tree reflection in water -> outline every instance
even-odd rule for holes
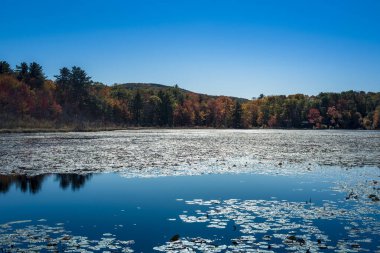
[[[84,187],[85,183],[92,177],[92,174],[81,175],[77,174],[44,174],[42,175],[33,176],[19,175],[0,175],[0,193],[7,193],[10,189],[12,185],[16,185],[16,189],[20,189],[23,192],[28,192],[34,194],[38,193],[41,189],[44,181],[47,177],[54,176],[56,181],[60,183],[59,184],[62,189],[66,189],[69,187],[74,191]]]
[[[70,185],[72,190],[77,190],[83,187],[87,180],[88,181],[92,176],[92,174],[81,175],[77,174],[56,174],[56,181],[59,181],[60,187],[63,189],[65,189],[69,187]]]

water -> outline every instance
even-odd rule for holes
[[[110,250],[112,252],[122,252],[122,248],[140,252],[152,252],[155,246],[156,250],[169,251],[170,247],[178,250],[184,244],[193,249],[202,248],[208,251],[222,252],[234,249],[244,253],[248,249],[260,249],[277,252],[301,252],[322,250],[328,252],[347,248],[354,251],[365,249],[372,251],[379,250],[380,232],[379,204],[367,199],[363,202],[346,200],[347,192],[339,187],[334,176],[319,178],[317,174],[292,175],[233,174],[146,178],[124,178],[115,173],[87,175],[63,174],[42,175],[35,177],[0,176],[0,223],[5,225],[0,226],[0,247],[14,250],[17,248],[26,249],[36,245],[44,245],[37,251],[52,250],[77,250],[77,252]],[[180,240],[167,244],[175,235],[179,235]],[[276,230],[276,224],[281,224],[283,230]],[[244,240],[244,236],[254,236]],[[10,249],[10,241],[15,245]],[[15,235],[9,240],[10,233]],[[8,224],[17,221],[21,222]]]
[[[118,172],[130,177],[139,177],[212,174],[251,171],[259,172],[269,168],[273,169],[275,165],[282,164],[281,171],[291,166],[292,175],[296,166],[298,170],[312,169],[318,165],[347,167],[364,166],[380,166],[380,131],[336,131],[330,130],[322,131],[300,130],[205,130],[136,130],[88,133],[47,133],[25,134],[0,134],[0,174],[15,174],[38,175],[46,173],[80,173]]]
[[[199,130],[140,130],[88,133],[62,133],[0,134],[0,252],[207,252],[339,252],[380,251],[380,131],[372,131]]]

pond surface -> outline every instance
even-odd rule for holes
[[[280,172],[289,168],[292,175],[295,170],[312,169],[317,166],[340,166],[344,167],[367,166],[380,166],[380,131],[346,131],[328,130],[324,131],[302,130],[129,130],[122,131],[87,133],[46,133],[24,134],[0,134],[0,174],[16,174],[37,175],[49,173],[76,173],[81,174],[105,172],[117,172],[129,177],[148,177],[182,175],[197,175],[222,173],[261,172],[275,169],[274,165],[281,165]]]
[[[332,174],[319,179],[318,174],[294,175],[231,174],[149,178],[125,178],[115,174],[101,174],[87,175],[63,174],[41,175],[36,177],[16,176],[0,176],[0,248],[14,252],[18,249],[26,249],[39,251],[84,252],[158,252],[179,251],[186,248],[190,252],[246,252],[260,249],[264,252],[304,252],[308,251],[339,252],[368,250],[372,252],[379,250],[380,232],[380,218],[378,202],[368,198],[367,189],[362,189],[365,193],[351,199],[350,194],[335,176],[342,172],[337,168],[329,168]],[[379,168],[358,168],[360,172],[367,171],[359,181],[376,172]]]
[[[0,134],[0,252],[363,252],[380,252],[380,131],[222,130],[138,130],[85,133]]]

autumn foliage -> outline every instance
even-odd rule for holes
[[[350,91],[339,93],[321,93],[316,96],[309,96],[301,94],[285,96],[261,96],[250,100],[221,96],[217,97],[194,93],[181,89],[177,86],[171,87],[166,86],[144,85],[131,87],[123,84],[109,86],[92,81],[85,71],[78,67],[61,68],[53,81],[46,78],[40,65],[34,62],[29,64],[22,63],[13,69],[3,60],[0,64],[0,128],[33,127],[38,127],[37,122],[47,122],[49,127],[74,126],[79,129],[85,129],[88,124],[99,126],[106,126],[110,125],[122,127],[134,126],[157,127],[205,127],[228,128],[317,128],[368,129],[380,129],[380,93]]]

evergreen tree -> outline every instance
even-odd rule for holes
[[[233,128],[241,128],[243,127],[242,122],[242,108],[241,104],[237,101],[236,100],[233,113],[232,118],[233,116]]]
[[[42,66],[35,62],[31,62],[29,66],[29,74],[26,82],[30,85],[31,88],[37,89],[42,87],[45,80],[45,76],[43,72]]]
[[[64,104],[69,100],[68,97],[70,94],[70,89],[71,71],[66,67],[64,67],[60,69],[60,73],[61,74],[53,76],[56,78],[56,83],[58,88],[57,91],[57,95],[58,101],[62,104]]]
[[[21,64],[16,66],[16,70],[17,78],[19,81],[23,81],[26,82],[29,78],[29,67],[27,63],[26,62],[22,62]]]
[[[143,107],[143,103],[141,95],[139,90],[137,90],[137,91],[134,97],[133,96],[132,105],[132,111],[134,122],[137,125],[141,124],[140,123],[140,113]]]
[[[9,64],[5,61],[0,61],[0,74],[11,74],[13,72]]]
[[[61,88],[64,89],[68,87],[70,82],[71,71],[66,67],[62,67],[64,68],[60,69],[60,74],[55,76],[57,85]]]
[[[163,126],[172,126],[173,124],[173,107],[172,100],[170,95],[167,90],[166,92],[160,90],[158,93],[158,97],[161,99],[160,118],[160,125]]]
[[[58,86],[60,100],[65,106],[65,108],[68,113],[83,114],[86,110],[90,110],[87,105],[91,104],[88,92],[88,89],[92,83],[91,79],[84,70],[79,67],[73,66],[71,71],[65,67],[60,70],[60,74],[56,76],[56,82]]]

